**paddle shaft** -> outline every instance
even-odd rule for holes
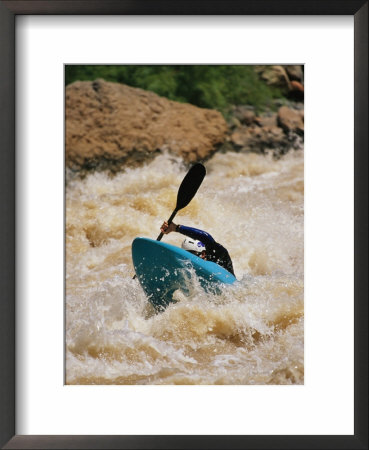
[[[169,226],[171,224],[174,218],[178,211],[176,208],[171,215],[167,222]],[[157,238],[156,240],[159,241],[161,240],[164,234],[162,231]]]

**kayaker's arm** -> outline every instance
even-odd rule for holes
[[[211,235],[205,231],[190,227],[182,225],[178,225],[172,222],[169,226],[168,223],[164,222],[160,230],[165,234],[175,231],[180,233],[193,239],[198,240],[204,243],[205,245],[210,243],[214,243],[215,241]]]
[[[200,241],[204,243],[205,245],[211,243],[215,242],[212,236],[208,233],[202,230],[182,225],[178,225],[173,222],[168,225],[168,223],[164,222],[161,228],[161,230],[165,235],[173,231],[176,231],[184,235]]]
[[[214,243],[215,241],[211,235],[205,231],[190,227],[189,227],[182,225],[178,225],[176,231],[180,233],[193,239],[198,240],[204,243],[206,245],[205,246],[211,243]]]

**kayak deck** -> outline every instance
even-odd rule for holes
[[[215,294],[220,293],[220,288],[222,284],[232,284],[237,279],[225,269],[213,262],[203,260],[187,251],[173,245],[151,239],[138,237],[132,242],[132,256],[134,268],[139,281],[150,302],[158,309],[164,309],[169,303],[173,302],[173,293],[178,289],[182,291],[185,295],[189,295],[191,281],[195,275],[204,290]]]

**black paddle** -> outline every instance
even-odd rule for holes
[[[187,206],[195,195],[201,184],[206,174],[206,169],[202,164],[198,163],[192,166],[184,178],[179,188],[177,196],[177,203],[175,208],[167,222],[169,226],[170,225],[178,211],[183,208]],[[161,232],[156,240],[159,241],[163,238],[163,233]]]
[[[206,174],[206,169],[201,163],[197,163],[191,167],[186,175],[183,180],[178,190],[176,207],[175,208],[167,222],[169,226],[170,225],[178,211],[182,209],[187,206],[195,195],[199,188]],[[159,241],[163,238],[163,233],[161,232],[156,240]],[[135,279],[136,275],[132,278]]]

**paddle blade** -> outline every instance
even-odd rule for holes
[[[187,206],[194,196],[199,188],[206,174],[206,169],[202,164],[198,163],[191,167],[180,185],[177,197],[177,202],[176,209],[177,211]]]

